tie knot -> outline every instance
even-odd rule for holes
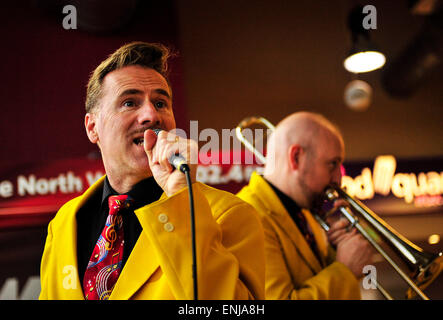
[[[128,197],[128,195],[117,195],[115,196],[111,196],[108,198],[108,202],[109,208],[110,209],[109,214],[113,215],[118,213],[121,209],[125,208],[129,208],[131,200]]]

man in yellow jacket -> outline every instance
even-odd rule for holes
[[[194,195],[198,299],[264,299],[264,239],[261,223],[253,207],[231,194],[195,182],[197,143],[169,132],[176,127],[172,106],[172,93],[167,77],[168,49],[162,45],[136,42],[120,48],[96,68],[89,81],[87,91],[85,125],[88,138],[100,148],[106,174],[83,194],[65,204],[50,223],[41,264],[41,299],[194,299],[190,212],[186,178],[182,172],[173,169],[169,161],[171,154],[180,153],[190,167]],[[152,129],[162,129],[158,136]]]
[[[340,183],[341,177],[340,166],[344,157],[344,145],[342,137],[337,128],[321,115],[307,112],[299,112],[291,115],[280,122],[269,138],[265,169],[263,177],[253,172],[248,186],[244,187],[237,195],[242,199],[254,206],[260,214],[265,233],[266,280],[265,285],[266,299],[360,299],[358,278],[362,275],[363,266],[370,263],[372,250],[367,242],[355,230],[348,232],[346,228],[346,222],[342,220],[335,222],[327,235],[316,221],[309,209],[315,209],[322,202],[324,189],[330,183]],[[336,247],[336,251],[331,247],[327,237]]]

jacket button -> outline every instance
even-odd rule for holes
[[[164,224],[164,229],[168,232],[172,232],[174,229],[174,225],[171,223],[169,222]]]
[[[168,216],[166,214],[162,213],[158,215],[158,220],[162,223],[166,223],[168,220]]]

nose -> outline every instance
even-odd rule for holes
[[[138,113],[138,118],[137,118],[140,125],[151,126],[149,127],[156,126],[160,126],[161,122],[161,118],[158,111],[155,107],[151,101],[145,101],[143,105],[139,108]]]

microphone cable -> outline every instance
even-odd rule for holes
[[[193,282],[194,300],[198,300],[198,296],[197,265],[196,252],[195,221],[194,200],[193,196],[192,183],[190,173],[190,167],[186,164],[182,164],[178,169],[185,174],[188,187],[189,201],[190,208],[191,226],[192,250],[192,272]]]
[[[196,251],[196,242],[195,219],[194,200],[192,188],[192,183],[190,173],[190,169],[185,160],[184,157],[179,154],[174,154],[168,159],[172,166],[177,169],[181,172],[185,174],[187,184],[188,188],[189,200],[191,223],[191,228],[192,262],[192,267],[193,289],[194,295],[193,300],[198,300],[197,262]],[[154,128],[156,129],[151,129],[158,135],[162,129]]]

